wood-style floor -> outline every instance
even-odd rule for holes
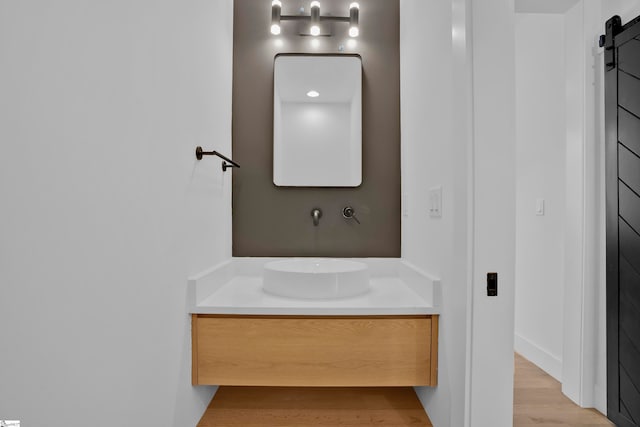
[[[514,427],[563,427],[614,426],[604,415],[593,409],[583,409],[576,405],[568,398],[562,394],[560,383],[533,364],[521,356],[516,354],[515,359],[514,406]]]
[[[384,388],[312,388],[290,387],[225,387],[219,388],[197,427],[230,426],[257,427],[311,426],[360,427],[364,426],[427,427],[433,426],[411,387]]]

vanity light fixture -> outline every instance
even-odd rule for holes
[[[312,36],[318,36],[320,33],[320,2],[315,0],[311,2],[310,10],[311,16],[310,15],[311,21],[310,32]]]
[[[348,33],[350,37],[354,38],[359,36],[359,4],[355,2],[351,3],[349,7],[349,16],[322,16],[320,13],[320,2],[316,0],[312,1],[310,5],[310,15],[281,15],[282,5],[281,0],[272,0],[271,15],[271,33],[278,36],[281,32],[281,21],[309,21],[309,34],[314,37],[321,35],[321,21],[345,22],[349,24],[349,28]]]
[[[319,92],[315,91],[316,90],[312,90],[308,92],[307,91],[307,96],[313,98],[315,98],[319,96],[320,95]]]
[[[359,4],[356,2],[350,4],[350,9],[349,26],[350,24],[349,32],[349,36],[353,38],[358,37],[359,33]]]
[[[281,9],[282,5],[280,0],[272,0],[272,8],[271,29],[271,33],[275,35],[279,35],[281,31],[280,25],[281,13]]]

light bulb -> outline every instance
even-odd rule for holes
[[[308,98],[309,97],[314,98],[319,96],[319,92],[315,91],[316,90],[312,90],[307,93]]]
[[[315,0],[311,2],[310,15],[310,34],[313,36],[318,36],[320,33],[320,2]]]
[[[272,0],[271,29],[271,33],[274,35],[279,35],[281,31],[280,25],[281,13],[281,4],[280,0]]]
[[[350,7],[349,20],[349,26],[350,24],[349,33],[349,37],[359,37],[359,7],[358,3],[351,3]]]

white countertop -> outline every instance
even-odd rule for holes
[[[236,277],[198,304],[195,308],[199,314],[245,314],[296,315],[399,315],[422,314],[438,314],[437,308],[430,306],[419,296],[398,279],[392,278],[371,279],[371,289],[368,293],[354,297],[328,300],[307,300],[287,298],[271,295],[264,292],[262,288],[262,279],[255,277]]]
[[[371,273],[371,291],[355,297],[336,299],[296,299],[277,296],[265,293],[262,288],[261,269],[265,262],[274,259],[258,258],[235,258],[189,279],[190,305],[189,312],[195,314],[284,315],[417,315],[440,314],[440,281],[426,274],[400,259],[359,259],[370,264]]]

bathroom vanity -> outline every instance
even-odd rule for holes
[[[193,384],[275,386],[435,386],[437,382],[438,315],[407,316],[240,316],[192,314],[193,357]]]
[[[369,275],[370,288],[356,295],[343,298],[290,298],[266,292],[263,287],[265,266],[274,260],[262,258],[235,258],[189,279],[190,312],[192,316],[192,383],[198,385],[276,386],[437,386],[438,329],[440,290],[439,281],[400,259],[362,259],[357,262],[366,264]],[[340,278],[334,278],[333,286],[339,286]]]

